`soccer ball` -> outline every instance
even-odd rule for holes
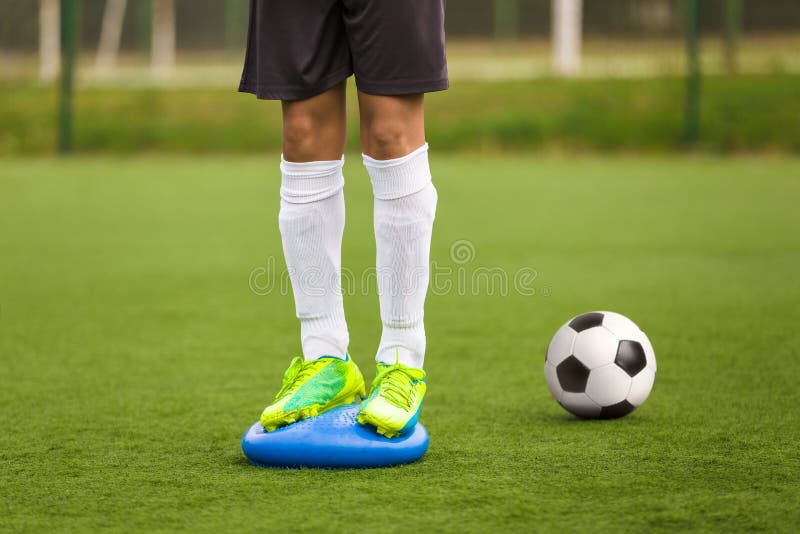
[[[547,385],[557,402],[568,411],[582,418],[595,419],[610,419],[625,416],[643,404],[652,389],[656,371],[656,360],[652,346],[648,338],[633,321],[617,313],[603,311],[586,313],[575,317],[557,331],[548,347],[544,368]]]

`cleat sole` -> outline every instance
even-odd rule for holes
[[[358,423],[362,425],[371,427],[379,434],[387,438],[393,438],[399,436],[400,434],[399,430],[387,427],[376,421],[366,414],[360,413],[357,418]]]

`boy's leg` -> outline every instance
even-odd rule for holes
[[[374,426],[382,434],[391,437],[411,428],[416,422],[426,389],[425,374],[422,370],[426,346],[424,323],[424,303],[429,281],[429,260],[432,230],[438,195],[432,183],[424,134],[424,120],[423,95],[381,96],[359,93],[363,158],[371,179],[374,195],[374,226],[376,241],[376,263],[381,316],[383,325],[381,340],[377,351],[378,373],[367,400],[362,405],[358,421]]]
[[[371,179],[374,195],[374,226],[376,241],[376,264],[383,333],[376,357],[377,361],[389,364],[399,362],[414,368],[422,368],[425,354],[424,303],[429,281],[429,258],[432,228],[438,195],[431,181],[424,130],[424,95],[382,96],[359,93],[361,120],[361,133],[364,161]]]
[[[281,202],[279,222],[284,254],[292,285],[297,316],[300,320],[303,357],[295,359],[284,377],[284,384],[274,403],[266,408],[261,417],[261,424],[268,430],[308,417],[337,405],[353,401],[355,396],[364,394],[363,379],[359,370],[347,355],[349,337],[343,309],[341,289],[341,245],[345,219],[343,191],[342,156],[345,139],[345,87],[343,83],[319,95],[305,100],[283,102],[283,154],[281,164]],[[311,387],[301,387],[309,381],[317,382]]]
[[[345,138],[345,80],[353,73],[352,58],[345,26],[343,0],[315,0],[311,2],[294,2],[283,0],[252,0],[245,60],[239,91],[253,93],[260,99],[281,100],[283,110],[283,155],[281,163],[281,205],[279,223],[285,257],[290,274],[300,326],[303,356],[295,358],[284,375],[282,388],[261,415],[261,424],[268,431],[364,396],[363,376],[347,354],[348,338],[340,289],[341,255],[340,251],[344,222],[342,155]]]
[[[345,221],[345,212],[343,192],[342,155],[345,139],[345,85],[341,84],[328,91],[308,100],[283,102],[283,153],[281,165],[281,203],[279,222],[284,254],[293,289],[297,317],[300,321],[303,352],[306,361],[327,355],[345,358],[349,341],[340,288],[341,266],[341,244]]]

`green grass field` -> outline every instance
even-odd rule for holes
[[[800,160],[787,158],[545,157],[457,157],[432,154],[440,202],[432,257],[441,267],[462,268],[468,279],[479,267],[498,267],[511,274],[522,268],[535,268],[534,295],[457,288],[431,295],[427,305],[429,394],[422,419],[431,433],[431,449],[419,464],[367,471],[268,470],[251,467],[242,456],[238,441],[279,385],[281,373],[299,348],[291,298],[287,293],[255,294],[248,281],[274,257],[282,265],[277,219],[278,180],[274,158],[80,158],[69,160],[0,159],[0,529],[9,531],[84,530],[321,531],[644,531],[793,531],[799,523],[800,337],[800,210]],[[650,334],[660,367],[649,402],[631,416],[616,421],[584,422],[570,417],[550,398],[541,369],[549,338],[571,315],[595,309],[611,309],[630,316]],[[346,165],[348,212],[343,264],[357,274],[373,265],[370,184],[355,156]],[[371,380],[371,357],[379,339],[378,297],[357,287],[346,299],[353,353]],[[456,265],[449,249],[458,240],[470,241],[475,260]]]
[[[437,151],[495,154],[499,151],[669,153],[684,149],[685,80],[679,77],[632,79],[553,79],[481,81],[454,80],[449,91],[427,95],[426,135]],[[142,152],[196,154],[262,154],[266,147],[281,146],[280,104],[260,102],[250,95],[236,94],[230,77],[228,86],[219,88],[87,87],[78,89],[75,99],[75,138],[77,150],[85,154],[138,154]],[[701,137],[696,148],[711,153],[767,153],[800,154],[800,74],[774,74],[753,76],[706,76],[702,81]],[[0,157],[45,155],[54,153],[57,94],[53,89],[39,84],[0,82]],[[356,93],[351,81],[348,104],[349,120],[348,145],[357,147],[359,140]]]

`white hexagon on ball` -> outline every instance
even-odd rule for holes
[[[655,371],[648,367],[644,369],[632,379],[631,388],[627,400],[632,404],[637,407],[642,405],[649,395],[653,387],[655,376]]]
[[[631,377],[623,370],[616,365],[612,363],[593,370],[590,373],[586,388],[586,394],[596,403],[600,406],[609,406],[625,401],[630,391],[631,383]]]
[[[577,333],[567,325],[563,325],[556,333],[553,337],[547,351],[546,360],[556,366],[572,354],[573,346]]]
[[[594,327],[577,334],[577,337],[574,344],[573,354],[585,365],[591,370],[601,367],[614,362],[617,348],[620,340],[608,330],[602,327]]]
[[[602,408],[584,393],[576,393],[564,392],[559,403],[565,407],[569,406],[568,411],[582,418],[591,419],[600,417]]]
[[[575,317],[557,331],[548,348],[545,364],[546,382],[553,396],[563,408],[580,417],[594,419],[610,419],[624,416],[641,406],[648,397],[653,387],[656,371],[656,359],[651,343],[644,333],[633,321],[617,313],[604,311],[586,313]]]
[[[557,401],[560,401],[563,390],[558,382],[556,371],[556,367],[549,361],[545,363],[545,374],[546,380],[548,387]]]
[[[602,325],[609,330],[619,339],[632,339],[631,336],[636,336],[641,330],[632,320],[618,313],[606,311],[602,311],[603,316]]]

